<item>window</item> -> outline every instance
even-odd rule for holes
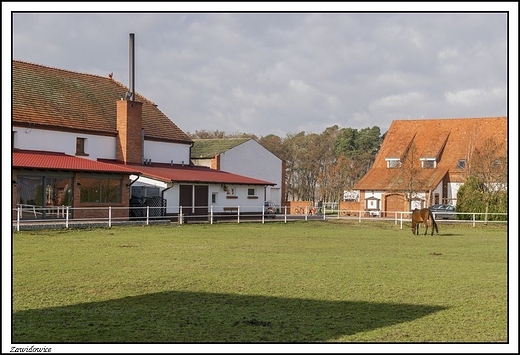
[[[85,148],[86,138],[79,138],[79,136],[76,140],[76,155],[88,156],[89,155],[85,153]]]
[[[431,169],[436,168],[436,160],[433,158],[421,158],[422,166],[422,168],[427,169]]]
[[[401,165],[400,160],[401,159],[396,158],[398,159],[390,158],[386,158],[387,164],[387,168],[391,169],[394,168],[400,168]]]
[[[100,178],[91,177],[87,178],[82,178],[81,182],[80,201],[83,203],[121,203],[121,187],[122,185],[121,178]]]
[[[248,193],[247,198],[250,199],[258,199],[258,196],[256,194],[256,189],[254,188],[248,188]]]
[[[457,164],[457,169],[465,169],[466,163],[466,159],[459,159],[458,163]]]
[[[19,174],[17,180],[17,190],[16,203],[23,209],[32,208],[31,213],[27,216],[39,218],[53,218],[60,217],[56,214],[56,210],[48,209],[57,206],[63,207],[72,206],[73,193],[72,192],[72,177],[68,174],[55,173],[37,174],[32,175],[23,175]],[[22,218],[26,215],[23,211]]]
[[[212,194],[212,202],[214,205],[217,201],[217,194],[218,193],[214,192]]]
[[[359,202],[359,191],[353,190],[345,190],[343,194],[343,201],[358,202]]]

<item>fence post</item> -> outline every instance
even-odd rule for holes
[[[146,206],[146,225],[149,225],[149,210],[150,206]]]
[[[21,213],[21,208],[19,205],[17,208],[17,231],[20,231],[20,218],[22,211]]]
[[[287,207],[289,206],[284,206],[284,223],[287,223]]]
[[[266,223],[265,222],[264,212],[266,211],[264,211],[265,209],[263,205],[261,208],[262,213],[261,211],[262,217],[262,224]]]
[[[69,219],[69,206],[67,206],[66,209],[66,213],[65,228],[68,229]]]
[[[211,205],[210,208],[210,224],[213,224],[213,205]]]
[[[179,206],[179,218],[178,222],[181,226],[183,223],[183,217],[182,206]]]
[[[473,223],[472,224],[474,228],[476,225],[476,213],[473,213]]]
[[[240,206],[237,206],[237,223],[240,223]]]
[[[113,207],[109,206],[108,209],[108,227],[111,228],[111,208]]]

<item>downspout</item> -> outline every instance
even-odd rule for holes
[[[174,183],[175,182],[171,181],[170,180],[171,186],[166,188],[161,191],[161,198],[164,199],[164,192],[172,188],[173,188],[174,184]]]
[[[144,160],[145,154],[144,149],[145,151],[145,130],[143,127],[141,130],[141,164],[144,165]]]
[[[137,181],[140,177],[140,175],[138,175],[136,179],[132,181],[129,185],[129,187]]]
[[[171,182],[171,186],[166,188],[165,189],[161,191],[161,198],[164,202],[165,199],[164,198],[164,192],[172,188],[174,185],[173,181],[169,181]],[[166,205],[163,207],[165,208],[164,211],[166,214],[167,202]]]
[[[190,167],[192,165],[191,158],[191,153],[192,147],[193,147],[195,142],[193,140],[190,144],[189,151],[189,157],[190,161],[189,159],[190,165],[189,163]]]

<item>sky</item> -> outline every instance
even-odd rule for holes
[[[240,6],[230,6],[228,12],[189,12],[190,7],[175,6],[167,12],[156,12],[152,3],[146,7],[129,3],[124,9],[135,10],[130,13],[102,13],[121,9],[120,2],[116,6],[95,4],[64,13],[40,12],[53,6],[27,7],[12,5],[12,59],[78,72],[104,76],[113,73],[113,79],[130,87],[130,32],[135,36],[135,91],[157,104],[159,109],[184,131],[192,133],[203,130],[254,134],[261,137],[272,133],[281,137],[301,131],[319,133],[334,125],[359,129],[377,126],[385,133],[393,120],[404,119],[504,116],[508,115],[508,35],[517,36],[518,31],[508,30],[508,13],[470,12],[477,5],[460,7],[467,12],[405,13],[378,12],[362,13],[374,6],[335,8],[331,12],[301,11],[302,7],[290,6],[283,10],[239,12]],[[399,9],[398,3],[388,3],[385,11]],[[498,10],[505,7],[487,5],[487,9]],[[451,9],[445,5],[433,9]],[[56,9],[67,9],[59,4]]]

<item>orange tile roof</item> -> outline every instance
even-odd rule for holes
[[[508,124],[507,117],[484,117],[480,118],[458,118],[403,120],[393,120],[371,169],[353,188],[357,190],[399,190],[404,189],[397,180],[399,169],[388,169],[385,158],[402,158],[407,148],[413,143],[416,149],[418,158],[437,158],[437,169],[422,169],[416,180],[424,182],[424,190],[434,189],[448,173],[454,177],[458,176],[456,167],[460,159],[469,159],[469,155],[472,149],[476,148],[488,138],[492,138],[507,145],[507,138]]]
[[[116,102],[122,98],[129,89],[112,78],[80,73],[13,60],[12,65],[12,121],[13,125],[27,126],[60,130],[86,132],[113,136],[117,135],[116,120]],[[136,93],[135,100],[143,103],[142,113],[145,132],[145,139],[172,142],[182,142],[191,143],[191,139],[149,100]]]

